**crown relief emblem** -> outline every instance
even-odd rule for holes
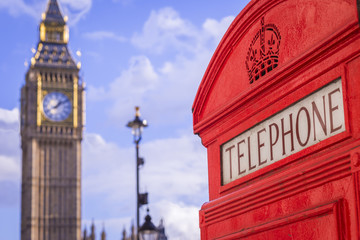
[[[264,17],[262,17],[261,22],[261,27],[256,34],[253,39],[250,45],[247,55],[245,64],[248,72],[250,84],[262,77],[277,67],[278,65],[279,52],[281,37],[280,33],[277,27],[273,24],[264,24]]]

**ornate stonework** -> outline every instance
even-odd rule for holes
[[[26,75],[25,83],[21,90],[22,183],[21,224],[21,240],[52,240],[56,239],[81,240],[81,145],[84,116],[84,87],[79,75],[79,67],[72,58],[67,48],[68,36],[66,21],[61,14],[56,0],[50,0],[47,9],[40,24],[40,38],[35,55],[31,60],[31,65]]]

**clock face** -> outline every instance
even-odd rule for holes
[[[71,112],[71,103],[69,99],[65,94],[58,92],[51,92],[45,96],[43,100],[43,108],[44,114],[49,120],[54,121],[62,121],[66,119],[67,119]]]

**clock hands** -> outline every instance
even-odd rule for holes
[[[66,102],[68,101],[64,100],[62,101],[58,101],[58,102],[55,106],[54,105],[52,109],[56,109],[61,105]]]
[[[60,107],[60,106],[64,106],[68,101],[66,99],[64,100],[59,100],[55,102],[55,105],[54,102],[51,103],[47,105],[47,107],[48,111],[52,114],[58,114],[63,112],[63,111]]]
[[[45,96],[43,101],[44,113],[47,118],[52,121],[62,121],[66,119],[69,115],[71,112],[71,103],[67,96],[66,95],[59,92],[51,92]]]

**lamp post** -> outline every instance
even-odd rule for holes
[[[141,140],[143,128],[148,126],[146,120],[141,120],[140,118],[140,114],[139,107],[135,107],[136,112],[135,115],[135,119],[127,124],[127,128],[128,127],[132,129],[132,133],[134,137],[134,142],[136,146],[136,200],[137,204],[136,211],[136,221],[137,240],[139,240],[139,209],[142,204],[144,204],[143,198],[141,203],[140,204],[139,193],[139,168],[144,162],[143,158],[139,158],[139,144]],[[141,198],[145,195],[147,199],[147,194],[141,194]]]
[[[151,218],[149,214],[149,207],[147,210],[147,215],[146,215],[144,224],[141,226],[139,230],[140,240],[158,240],[159,236],[159,232],[156,226],[151,222]]]

